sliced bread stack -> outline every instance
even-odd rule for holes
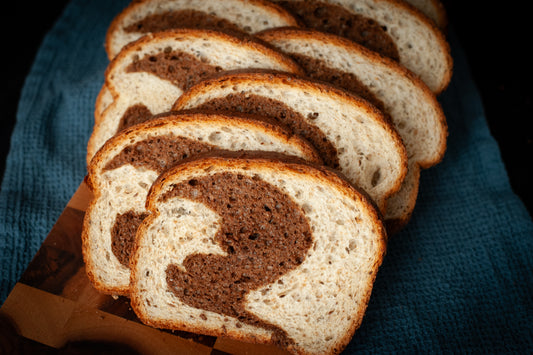
[[[88,185],[95,195],[85,215],[82,238],[87,273],[94,287],[104,294],[127,296],[140,321],[155,327],[228,337],[247,342],[274,344],[294,354],[336,354],[342,352],[361,323],[389,237],[407,224],[415,206],[420,169],[432,167],[442,159],[446,146],[446,120],[435,97],[447,87],[451,74],[451,60],[446,42],[436,23],[423,13],[421,5],[397,0],[289,1],[133,0],[110,24],[105,46],[110,62],[95,107],[95,126],[87,147]],[[357,31],[365,38],[350,38]]]
[[[145,202],[148,191],[154,181],[160,174],[185,158],[212,151],[236,151],[243,150],[272,151],[282,153],[320,164],[321,160],[315,149],[306,141],[297,136],[292,135],[281,127],[258,117],[235,115],[230,116],[214,113],[186,113],[174,114],[168,113],[143,123],[128,128],[108,140],[96,154],[88,168],[87,183],[95,196],[86,212],[82,238],[86,269],[91,280],[97,289],[103,293],[115,295],[128,295],[130,278],[129,264],[136,228],[146,216]]]

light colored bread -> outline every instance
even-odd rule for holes
[[[282,8],[270,2],[261,0],[226,0],[222,1],[204,0],[143,0],[139,1],[133,1],[116,16],[111,23],[106,34],[105,48],[109,58],[114,58],[126,44],[134,41],[146,34],[151,32],[183,27],[206,28],[235,31],[240,31],[250,34],[269,28],[288,26],[298,26],[297,22],[291,14]],[[153,28],[142,24],[145,20],[150,20]]]
[[[448,26],[448,17],[447,12],[443,3],[439,0],[403,0],[405,1],[421,11],[425,15],[431,19],[442,31],[446,31]]]
[[[277,159],[224,156],[214,156],[195,159],[179,165],[163,174],[153,185],[147,200],[150,216],[144,220],[138,231],[132,262],[132,281],[131,306],[142,322],[154,327],[181,330],[257,343],[276,344],[295,354],[338,354],[344,349],[361,323],[367,306],[377,271],[382,261],[386,243],[385,230],[370,200],[330,169]],[[253,200],[255,193],[265,191],[276,199]],[[259,224],[264,221],[271,228],[265,234]],[[282,216],[285,207],[293,211],[289,217]],[[272,224],[288,217],[291,223]],[[261,218],[253,215],[256,210],[261,211]],[[307,231],[298,234],[292,228]],[[249,257],[249,252],[258,256]],[[214,203],[209,196],[216,198]]]
[[[120,127],[121,120],[130,107],[142,106],[151,115],[168,111],[177,98],[181,95],[183,89],[195,82],[223,71],[247,68],[262,68],[299,73],[300,69],[292,60],[266,45],[247,37],[237,37],[213,30],[193,29],[178,29],[149,34],[127,45],[110,63],[106,71],[104,86],[101,90],[109,90],[109,93],[101,93],[102,101],[108,104],[100,116],[95,118],[95,125],[87,147],[87,163],[108,138],[116,134]],[[143,65],[158,69],[158,73],[133,68]],[[166,79],[169,74],[173,79]],[[110,104],[110,95],[113,99]]]
[[[419,167],[428,168],[435,165],[442,160],[446,149],[447,125],[443,111],[436,97],[421,80],[400,64],[347,39],[335,35],[323,33],[316,30],[292,28],[281,28],[261,32],[256,35],[296,60],[309,76],[318,80],[326,80],[364,97],[386,112],[400,135],[406,148],[409,161],[409,177],[402,187],[401,193],[387,203],[387,210],[384,216],[389,225],[394,225],[396,230],[405,225],[412,214],[417,196]]]
[[[383,114],[367,101],[328,84],[285,73],[241,72],[223,75],[217,78],[205,80],[187,90],[175,103],[173,110],[196,109],[229,110],[235,112],[240,110],[270,117],[277,120],[305,138],[319,151],[325,164],[340,171],[354,184],[365,190],[374,200],[381,211],[385,211],[387,198],[399,190],[407,168],[407,156],[400,136]]]
[[[262,118],[242,115],[225,115],[213,113],[182,113],[178,114],[170,113],[160,115],[151,121],[133,126],[110,139],[97,153],[88,168],[87,183],[95,196],[86,212],[82,236],[84,258],[88,275],[95,288],[103,293],[117,295],[127,295],[129,286],[128,247],[119,247],[120,243],[130,244],[135,234],[134,220],[138,223],[146,212],[144,207],[147,193],[152,183],[160,173],[185,157],[208,151],[217,150],[235,151],[244,150],[271,151],[299,157],[317,164],[321,163],[319,156],[311,145],[297,136],[291,134],[279,126]],[[119,216],[129,216],[130,230],[120,229],[115,230]],[[117,253],[113,253],[113,242],[117,248]]]
[[[382,31],[375,41],[365,42],[364,46],[370,46],[374,50],[380,50],[376,43],[388,38],[392,40],[392,44],[397,51],[397,60],[403,65],[421,78],[435,94],[441,94],[447,87],[451,79],[453,63],[448,42],[444,35],[430,19],[411,5],[401,0],[331,0],[311,1],[291,0],[273,1],[290,10],[295,16],[300,16],[303,25],[324,31],[346,36],[363,43],[365,36],[357,40],[352,34],[361,34],[356,28],[350,34],[348,30],[353,23],[359,23],[354,19],[350,19],[349,16],[357,16],[371,20],[364,23],[368,25],[373,22],[377,24],[372,31]],[[343,16],[332,16],[332,11],[336,8],[347,11]],[[362,31],[370,35],[371,31]],[[316,21],[310,22],[311,17]]]

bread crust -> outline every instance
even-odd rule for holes
[[[212,111],[202,110],[183,110],[168,112],[155,115],[153,119],[127,128],[119,134],[109,139],[95,155],[88,168],[88,173],[86,182],[91,189],[95,189],[98,185],[98,177],[105,165],[112,157],[113,152],[117,152],[117,147],[123,147],[141,132],[146,133],[151,131],[156,132],[163,127],[178,127],[181,125],[194,122],[200,124],[225,124],[229,120],[243,127],[247,127],[252,128],[257,131],[262,131],[267,134],[287,143],[298,147],[310,161],[321,164],[321,160],[316,150],[303,138],[293,134],[282,126],[271,120],[262,116],[240,113],[220,113]]]
[[[142,277],[138,268],[141,239],[160,215],[159,206],[175,177],[206,174],[213,168],[222,171],[275,171],[281,174],[300,175],[303,186],[309,180],[336,190],[346,206],[354,206],[343,198],[359,201],[363,214],[368,215],[373,229],[369,234],[377,246],[368,275],[357,310],[351,316],[349,325],[343,334],[323,354],[338,354],[346,347],[361,324],[369,302],[377,273],[386,253],[388,238],[403,229],[410,219],[417,199],[421,169],[429,168],[441,162],[445,154],[448,127],[437,96],[447,88],[453,74],[453,62],[443,28],[407,0],[361,0],[384,4],[396,11],[405,13],[425,27],[443,54],[442,61],[446,69],[439,83],[429,87],[422,77],[411,70],[403,63],[394,61],[345,38],[302,27],[298,20],[274,0],[236,0],[244,6],[255,6],[269,10],[272,16],[283,18],[290,26],[249,33],[236,34],[222,30],[180,28],[145,34],[136,40],[126,44],[119,53],[112,54],[112,38],[124,24],[124,20],[147,4],[160,2],[158,0],[134,0],[112,20],[105,37],[104,48],[110,61],[105,71],[105,80],[95,101],[94,112],[94,129],[87,146],[87,175],[84,180],[94,196],[85,214],[82,229],[82,252],[88,278],[95,288],[103,294],[129,297],[132,308],[141,322],[151,327],[185,331],[213,336],[220,336],[251,343],[277,345],[293,354],[315,354],[296,342],[281,343],[268,331],[256,333],[223,327],[214,328],[180,320],[156,320],[143,311],[141,295],[131,287]],[[187,158],[158,176],[149,189],[145,207],[149,213],[138,229],[130,261],[130,287],[112,287],[100,281],[96,270],[99,266],[95,265],[88,254],[91,238],[88,232],[97,202],[103,196],[100,177],[106,168],[106,164],[126,146],[133,144],[140,133],[157,135],[158,130],[188,123],[223,125],[229,119],[243,127],[268,135],[291,147],[296,147],[303,157],[291,156],[275,152],[254,150],[242,151],[215,150]],[[369,116],[390,136],[393,143],[401,151],[400,176],[379,204],[369,194],[340,171],[325,166],[318,152],[309,142],[275,120],[261,116],[239,113],[224,113],[202,110],[184,110],[185,104],[193,97],[212,85],[232,85],[239,82],[255,81],[259,78],[266,83],[279,82],[302,88],[312,96],[327,95],[335,99],[358,107]],[[106,111],[112,112],[114,103],[121,94],[111,78],[119,71],[121,61],[127,60],[130,54],[140,50],[146,43],[159,43],[172,36],[178,37],[205,38],[223,41],[256,51],[276,60],[287,72],[265,69],[242,69],[224,72],[203,81],[184,92],[177,100],[170,112],[156,113],[152,119],[125,129],[112,137],[101,146],[97,146],[94,139],[100,125],[106,118]],[[291,36],[332,44],[361,53],[377,66],[386,66],[400,77],[406,78],[418,88],[422,99],[430,103],[437,112],[439,147],[431,159],[410,162],[401,135],[390,119],[373,104],[332,84],[308,78],[297,62],[270,43],[277,38],[287,38]],[[399,193],[408,177],[413,187],[405,202],[407,213],[397,218],[386,219],[386,201]],[[350,0],[322,0],[349,8]],[[437,6],[440,0],[426,0]],[[396,166],[389,158],[387,167]],[[341,304],[342,295],[334,298]],[[440,16],[446,13],[441,6]],[[108,226],[105,221],[98,226]],[[139,196],[145,197],[145,189]]]
[[[361,324],[372,292],[373,284],[386,253],[387,239],[387,232],[378,209],[364,191],[351,184],[338,172],[322,165],[318,165],[297,159],[289,158],[269,152],[226,152],[222,153],[217,152],[203,154],[183,161],[157,178],[149,191],[146,208],[151,212],[150,216],[140,225],[138,235],[144,235],[148,227],[158,217],[158,200],[173,181],[172,176],[187,176],[190,172],[199,171],[209,171],[214,166],[223,170],[228,169],[254,171],[264,169],[273,169],[279,172],[288,172],[304,175],[309,178],[334,187],[342,194],[352,199],[359,200],[369,208],[365,210],[373,221],[376,232],[379,236],[376,241],[378,252],[365,288],[366,290],[357,314],[353,315],[351,324],[342,338],[337,341],[336,346],[324,354],[338,354],[346,347]],[[142,311],[142,302],[138,293],[134,291],[130,295],[132,308],[143,322],[151,326],[158,328],[178,330],[185,330],[213,336],[222,336],[250,343],[278,345],[269,337],[252,337],[236,332],[226,332],[222,328],[215,330],[207,330],[201,327],[192,327],[179,321],[155,321]],[[132,269],[131,278],[133,284],[140,276],[137,267],[140,244],[137,238],[134,247],[133,257],[130,264]],[[291,345],[286,350],[293,354],[313,354],[302,347]]]
[[[407,197],[407,201],[403,201],[407,212],[398,217],[393,217],[385,218],[385,224],[387,228],[388,234],[390,236],[396,235],[403,229],[404,229],[411,219],[414,212],[415,207],[418,197],[419,188],[420,184],[420,176],[421,170],[418,164],[411,164],[409,174],[413,174],[413,186],[410,193]]]

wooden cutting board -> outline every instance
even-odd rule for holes
[[[155,329],[142,324],[131,309],[128,298],[122,297],[115,298],[100,294],[92,287],[86,275],[81,250],[81,233],[84,214],[92,197],[91,192],[83,182],[68,204],[22,276],[9,295],[0,309],[0,352],[14,353],[39,351],[43,353],[57,349],[62,353],[88,353],[95,350],[99,353],[130,354],[286,354],[276,347],[241,343],[226,338],[206,336],[184,332],[176,332]]]

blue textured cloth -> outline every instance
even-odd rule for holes
[[[479,96],[452,28],[450,38],[455,65],[452,84],[440,98],[448,120],[450,134],[446,156],[440,165],[422,172],[419,198],[413,218],[407,228],[391,239],[383,266],[380,270],[363,324],[345,352],[378,353],[472,353],[522,353],[533,350],[533,224],[524,206],[511,189],[498,146],[489,131]],[[84,177],[86,144],[92,129],[94,102],[102,84],[107,61],[103,46],[105,32],[112,18],[126,5],[126,1],[73,0],[44,40],[23,88],[0,196],[0,296],[3,301],[37,250]]]

